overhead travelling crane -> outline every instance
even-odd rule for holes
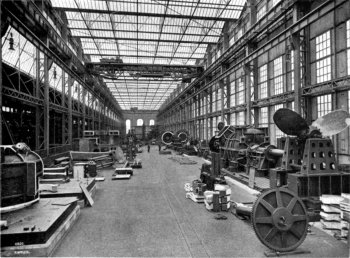
[[[111,59],[101,59],[101,62],[92,62],[86,63],[86,68],[89,73],[111,79],[118,79],[119,76],[128,72],[131,77],[134,78],[144,77],[145,78],[171,78],[175,80],[189,80],[200,76],[204,70],[203,66],[189,65],[179,65],[157,64],[137,64],[123,63],[122,59],[118,58]]]

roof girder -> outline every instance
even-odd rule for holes
[[[64,7],[56,7],[53,9],[64,11],[73,12],[92,13],[107,14],[124,15],[137,16],[158,17],[163,17],[163,13],[149,13],[121,11],[102,10],[94,9],[81,8],[77,9],[78,8]],[[171,18],[192,19],[198,20],[225,21],[233,21],[238,20],[234,18],[216,17],[195,16],[178,14],[167,14],[167,18]],[[239,11],[238,8],[237,11]]]

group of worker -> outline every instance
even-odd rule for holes
[[[150,152],[150,145],[148,142],[147,145],[148,152]],[[158,143],[159,151],[161,151],[161,143]]]

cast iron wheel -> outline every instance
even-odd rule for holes
[[[273,250],[283,252],[291,251],[297,248],[304,240],[307,234],[308,222],[307,212],[305,206],[300,198],[293,192],[285,188],[278,188],[276,189],[272,189],[262,193],[255,202],[253,206],[251,220],[255,232],[260,241],[266,246]]]

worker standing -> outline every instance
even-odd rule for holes
[[[148,152],[150,152],[150,145],[149,142],[147,148],[148,146]]]
[[[161,143],[158,144],[159,148],[159,153],[161,150]]]

